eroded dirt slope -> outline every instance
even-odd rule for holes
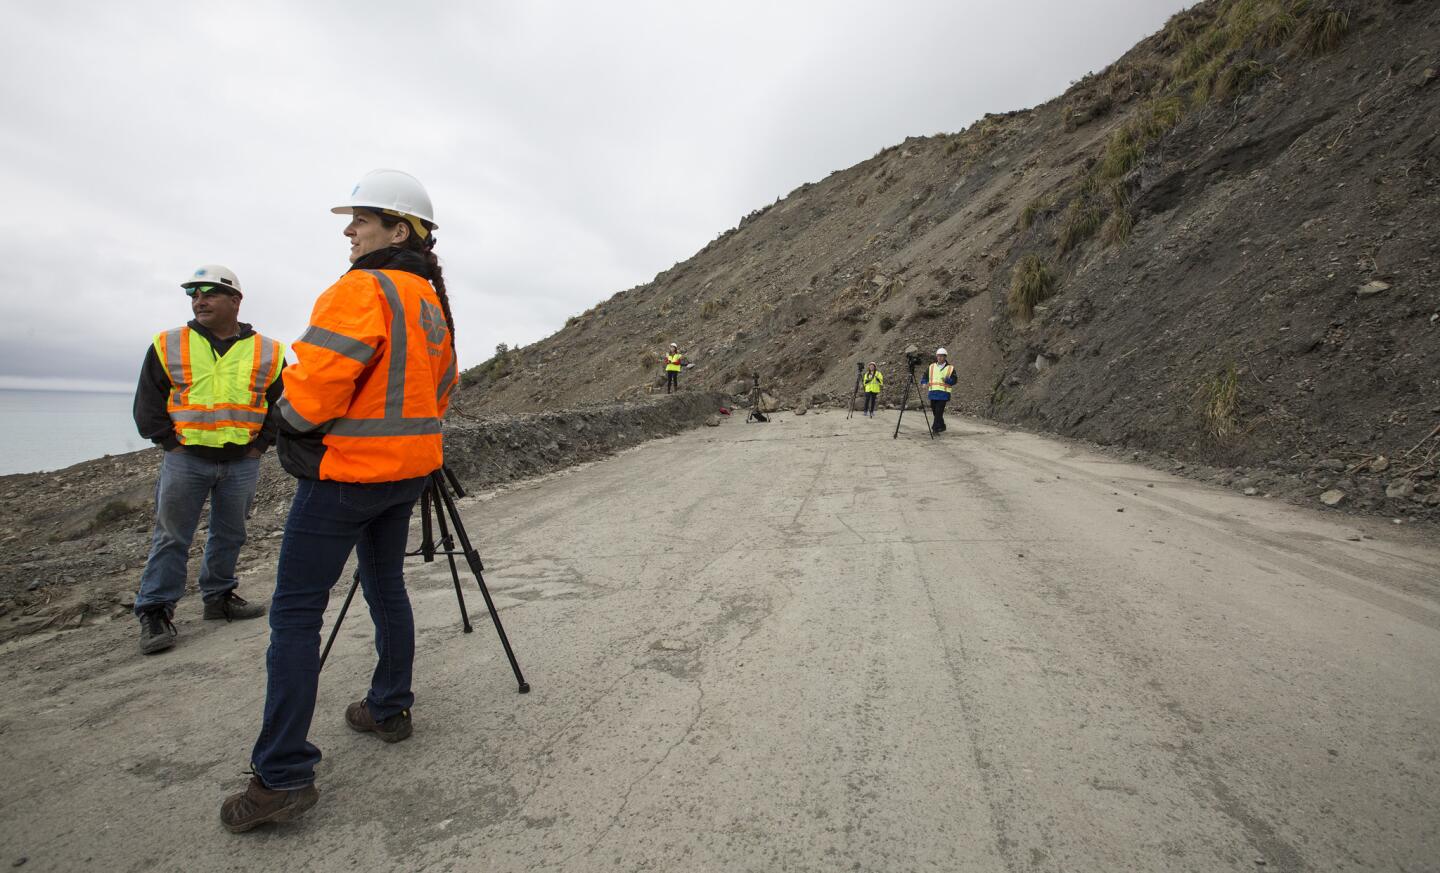
[[[1110,67],[1035,109],[988,116],[960,133],[911,139],[757,210],[685,262],[580,314],[555,335],[467,372],[465,402],[475,408],[519,411],[596,396],[633,396],[654,386],[664,343],[681,342],[694,365],[682,378],[687,385],[736,391],[755,372],[784,399],[849,397],[858,361],[877,359],[890,373],[886,399],[893,402],[903,387],[901,350],[948,345],[963,373],[958,403],[994,419],[1231,469],[1237,478],[1300,477],[1310,494],[1341,491],[1340,506],[1415,517],[1436,515],[1435,463],[1440,440],[1440,236],[1440,141],[1440,6],[1424,2],[1303,2],[1211,0],[1181,14]],[[584,360],[559,380],[546,371],[563,361]]]

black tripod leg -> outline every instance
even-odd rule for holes
[[[462,620],[463,632],[468,633],[473,632],[473,627],[468,617],[468,610],[466,606],[460,581],[458,569],[454,556],[454,541],[451,536],[444,513],[437,512],[435,519],[440,535],[441,550],[446,554],[459,607]],[[436,488],[444,487],[437,483]]]
[[[462,498],[467,496],[465,491],[458,479],[451,469],[447,466],[442,466],[441,472],[449,484],[456,497]]]
[[[360,582],[359,568],[354,571],[352,583],[333,626],[320,658],[319,667],[322,669],[352,601]]]
[[[898,438],[898,435],[903,417],[904,412],[908,403],[908,399],[910,387],[914,382],[914,371],[912,367],[907,385],[902,394],[900,406],[900,411],[892,439]]]
[[[530,687],[523,676],[510,644],[495,606],[483,578],[483,570],[478,553],[471,544],[453,501],[447,491],[442,488],[437,490],[437,496],[443,504],[461,544],[461,548],[471,571],[474,575],[518,684],[518,691],[523,694],[530,692]]]
[[[420,503],[422,536],[421,543],[418,553],[424,562],[433,562],[435,552],[431,517],[434,510],[432,497],[433,483],[429,483],[422,493]]]

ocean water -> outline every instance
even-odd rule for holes
[[[53,470],[108,454],[119,454],[148,447],[152,444],[138,435],[132,416],[133,395],[129,393],[102,393],[59,391],[33,391],[0,389],[0,475]]]

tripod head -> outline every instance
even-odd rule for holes
[[[905,355],[908,366],[912,372],[916,368],[923,362],[923,358],[918,349],[913,343],[905,349]]]
[[[857,373],[863,373],[866,365],[862,362],[857,362]]]

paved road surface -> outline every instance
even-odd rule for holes
[[[137,656],[128,620],[4,649],[0,866],[28,857],[28,870],[945,871],[1440,871],[1440,548],[1410,530],[1306,511],[1195,484],[1058,443],[961,420],[933,445],[918,428],[892,442],[889,423],[828,413],[747,426],[735,420],[644,446],[607,461],[463,502],[533,694],[519,696],[488,623],[462,637],[448,580],[433,564],[411,573],[419,632],[414,739],[392,747],[343,727],[343,705],[361,694],[372,663],[364,614],[349,621],[323,680],[314,739],[322,747],[321,802],[301,824],[235,837],[215,823],[220,798],[238,786],[260,713],[266,631],[262,624],[202,625],[186,600],[180,649],[148,659]]]

